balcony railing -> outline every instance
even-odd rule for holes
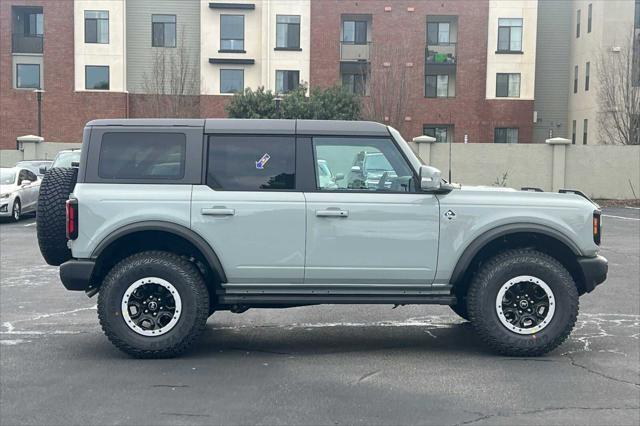
[[[371,49],[371,42],[362,43],[358,44],[358,43],[342,41],[340,49],[340,57],[341,61],[370,61]]]
[[[426,65],[455,67],[457,63],[457,43],[444,43],[442,44],[429,44],[426,49],[425,61]]]
[[[43,53],[43,35],[33,35],[18,33],[14,33],[12,36],[12,53]]]

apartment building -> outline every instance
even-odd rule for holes
[[[519,143],[542,142],[550,136],[574,136],[577,143],[597,141],[595,58],[591,57],[597,46],[606,46],[613,54],[626,30],[632,28],[635,0],[584,1],[526,0],[52,0],[3,0],[0,4],[0,149],[13,148],[17,136],[37,132],[38,101],[34,90],[41,90],[42,132],[46,140],[79,141],[84,123],[95,118],[154,116],[153,104],[163,95],[185,95],[192,100],[188,115],[211,117],[226,116],[224,106],[235,92],[262,87],[284,95],[301,84],[320,87],[339,85],[361,96],[369,117],[400,127],[408,138],[424,133],[435,137],[438,142],[478,142]]]

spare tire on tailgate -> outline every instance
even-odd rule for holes
[[[72,258],[71,251],[67,246],[66,225],[66,202],[73,191],[77,180],[78,168],[52,168],[45,174],[40,187],[37,209],[37,234],[40,251],[45,260],[49,265],[58,266]]]

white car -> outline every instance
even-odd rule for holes
[[[9,217],[14,221],[18,221],[24,213],[36,211],[40,185],[41,182],[33,172],[25,168],[16,168],[0,168],[0,217]]]

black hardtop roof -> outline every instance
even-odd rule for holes
[[[251,134],[282,134],[317,135],[388,136],[389,132],[385,125],[369,121],[319,120],[289,120],[267,119],[240,119],[215,118],[211,119],[102,119],[90,121],[86,126],[110,126],[163,127],[202,127],[207,134],[232,134],[236,133]]]

